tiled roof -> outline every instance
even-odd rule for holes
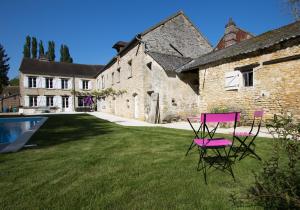
[[[94,78],[100,72],[101,72],[104,66],[102,65],[95,65],[75,64],[71,63],[55,62],[41,61],[32,59],[24,58],[23,59],[19,70],[23,73],[28,74],[48,75],[55,76],[67,76],[69,77],[74,76],[79,77]]]
[[[211,52],[200,57],[195,59],[189,63],[182,67],[177,70],[178,72],[182,72],[194,69],[204,65],[212,64],[215,62],[220,61],[224,59],[232,58],[241,55],[245,55],[256,51],[265,49],[273,46],[281,42],[289,40],[300,36],[300,21],[298,21],[293,23],[274,30],[269,31],[257,36],[233,45],[227,48],[216,51]]]
[[[157,52],[146,52],[162,67],[163,67],[164,70],[169,71],[174,71],[183,65],[191,61],[192,59],[192,58],[176,56],[174,55],[164,54]]]

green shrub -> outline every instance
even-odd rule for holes
[[[232,199],[236,204],[238,200],[245,202],[251,202],[266,209],[300,209],[300,184],[299,161],[300,157],[299,148],[299,143],[300,123],[296,122],[291,115],[284,114],[286,115],[275,115],[272,120],[267,121],[267,127],[274,138],[274,142],[272,155],[270,159],[264,162],[262,171],[258,173],[254,173],[255,177],[255,183],[248,189],[246,198]]]

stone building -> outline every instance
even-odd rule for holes
[[[215,108],[222,107],[226,107],[231,110],[241,110],[245,120],[252,118],[253,112],[257,109],[264,109],[266,113],[265,118],[271,118],[274,114],[282,112],[291,112],[296,118],[300,119],[300,34],[300,23],[299,21],[274,30],[272,30],[255,37],[240,42],[223,49],[212,52],[200,57],[176,70],[182,74],[194,72],[199,72],[199,88],[200,102],[199,113],[204,112],[208,112]]]
[[[124,90],[127,92],[121,95],[98,99],[98,111],[112,113],[121,116],[139,119],[154,123],[165,121],[179,117],[183,118],[191,114],[198,112],[198,72],[193,72],[185,74],[177,74],[175,70],[195,58],[210,52],[212,48],[208,41],[186,16],[181,11],[141,33],[138,34],[129,42],[118,41],[113,47],[117,50],[117,55],[105,66],[103,70],[97,77],[98,90],[112,88],[119,90]]]
[[[20,105],[20,95],[19,86],[9,86],[5,87],[0,95],[0,112],[17,112]]]
[[[96,86],[95,81],[95,77],[101,70],[104,67],[100,65],[90,65],[43,61],[24,58],[22,61],[20,68],[20,96],[21,94],[20,102],[25,114],[44,112],[66,112],[75,111],[86,105],[83,102],[82,97],[77,95],[76,92],[90,92]]]

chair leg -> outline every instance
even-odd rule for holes
[[[195,145],[194,146],[194,141],[192,141],[185,155],[186,156],[187,156],[189,152]]]

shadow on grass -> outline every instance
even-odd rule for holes
[[[36,144],[40,147],[47,147],[74,141],[86,140],[110,133],[116,130],[116,126],[111,123],[107,121],[91,117],[90,115],[82,114],[76,115],[47,115],[48,119],[45,123],[34,135],[27,144]]]

